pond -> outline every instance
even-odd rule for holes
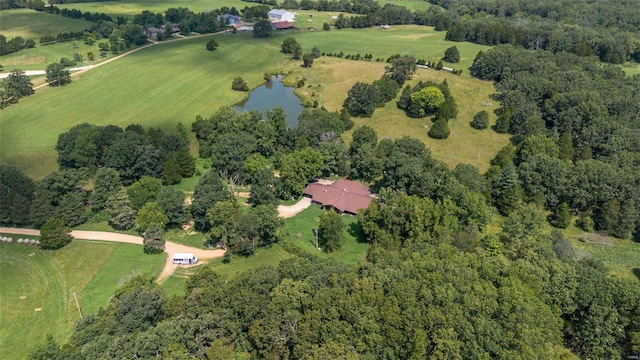
[[[282,82],[282,75],[277,76],[272,76],[269,81],[255,89],[250,93],[248,98],[235,105],[236,111],[243,111],[256,110],[262,112],[277,107],[281,107],[287,115],[286,118],[287,124],[292,127],[296,127],[298,122],[298,117],[304,108],[301,104],[299,99],[294,93],[294,87],[285,86]]]

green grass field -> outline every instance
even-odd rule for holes
[[[62,32],[79,31],[90,28],[94,23],[88,21],[55,15],[28,9],[13,9],[9,10],[2,10],[0,13],[1,34],[9,39],[18,36],[28,39],[31,38],[38,44],[41,37],[45,35],[56,35]]]
[[[232,78],[241,74],[253,88],[261,83],[265,71],[278,71],[308,78],[311,86],[317,86],[321,104],[330,109],[339,108],[352,84],[358,81],[371,81],[383,74],[384,63],[352,61],[327,57],[319,58],[312,69],[301,69],[296,62],[284,59],[278,48],[286,34],[278,34],[263,42],[250,36],[216,35],[220,48],[212,53],[203,49],[208,37],[189,39],[148,48],[74,78],[73,84],[58,88],[47,88],[4,110],[0,122],[0,163],[16,165],[35,178],[41,178],[56,168],[54,148],[58,134],[84,121],[99,125],[113,124],[125,127],[132,123],[172,130],[178,121],[188,126],[197,115],[207,116],[220,106],[234,104],[246,95],[229,89]],[[376,57],[386,57],[398,52],[429,60],[438,58],[451,43],[444,41],[444,34],[426,27],[408,26],[381,30],[372,29],[354,30],[350,29],[293,33],[307,50],[316,45],[323,51],[340,51],[351,49],[354,54],[370,52]],[[453,90],[462,94],[456,97],[462,111],[460,132],[452,128],[454,134],[446,142],[433,142],[434,153],[449,156],[451,166],[458,161],[485,164],[506,141],[489,130],[475,133],[464,123],[485,103],[490,103],[488,97],[492,90],[492,84],[471,79],[467,75],[459,76],[426,70],[421,72],[438,80],[446,78],[461,85]],[[380,136],[396,137],[409,134],[427,141],[425,123],[407,118],[390,103],[386,108],[378,110],[373,119],[358,119],[357,124],[369,122],[377,128]],[[460,67],[468,66],[478,50],[487,48],[471,44],[459,43],[462,59]],[[442,152],[435,149],[438,145],[450,143]],[[463,107],[463,102],[473,102],[473,107]],[[468,153],[458,156],[460,149]]]
[[[235,7],[239,10],[249,6],[258,5],[238,0],[196,0],[192,1],[182,0],[163,0],[145,1],[139,0],[137,1],[127,1],[126,3],[118,1],[113,1],[63,4],[64,7],[78,9],[84,12],[98,12],[107,14],[111,16],[119,16],[132,17],[144,10],[148,10],[164,13],[165,9],[172,8],[185,7],[195,12],[209,11],[223,7]],[[390,3],[406,7],[411,10],[426,10],[430,5],[427,1],[421,0],[384,0],[378,2],[382,5],[386,3]],[[309,11],[301,10],[294,10],[299,15],[295,18],[300,21],[298,17],[309,13]]]
[[[253,88],[261,83],[265,71],[275,65],[281,58],[279,49],[252,38],[230,35],[221,35],[216,37],[221,47],[214,52],[207,52],[204,45],[209,37],[190,39],[156,46],[143,50],[74,78],[72,84],[57,88],[47,88],[4,110],[0,122],[0,133],[2,137],[0,148],[0,163],[17,165],[33,177],[40,178],[56,168],[54,147],[59,134],[80,123],[87,122],[98,125],[114,124],[124,127],[132,123],[163,128],[172,132],[179,121],[188,127],[197,115],[207,116],[220,106],[234,104],[247,94],[230,90],[233,77],[243,76]]]
[[[101,306],[106,306],[120,280],[132,274],[146,272],[157,275],[164,263],[164,256],[145,256],[139,246],[128,244],[121,244],[75,241],[58,251],[44,251],[32,246],[0,243],[0,315],[2,322],[0,329],[0,346],[3,350],[3,359],[24,359],[37,343],[43,342],[45,334],[52,334],[59,343],[65,341],[72,331],[74,322],[80,318],[72,295],[75,290],[85,314],[93,312]],[[17,241],[18,235],[10,235]]]
[[[27,49],[0,57],[0,64],[2,64],[6,73],[16,68],[23,70],[45,70],[48,64],[59,62],[62,57],[73,59],[74,52],[83,56],[84,61],[77,63],[76,67],[84,66],[92,64],[87,59],[87,53],[92,51],[96,58],[93,63],[99,60],[99,56],[100,52],[97,45],[90,46],[85,44],[81,41],[69,41],[43,46],[36,46],[35,48]],[[109,57],[113,56],[109,53]]]

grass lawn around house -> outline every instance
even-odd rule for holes
[[[10,9],[0,11],[0,21],[2,34],[9,39],[19,36],[25,39],[33,39],[38,45],[40,42],[40,38],[45,35],[51,35],[55,36],[60,33],[80,31],[91,28],[95,23],[80,19],[76,19],[48,13],[36,11],[31,9]],[[4,65],[4,61],[0,59],[0,63]]]
[[[319,226],[319,218],[323,211],[318,205],[312,204],[311,206],[292,218],[284,219],[285,224],[283,233],[284,237],[283,241],[293,245],[303,251],[322,256],[331,257],[349,264],[356,264],[363,260],[369,248],[369,244],[364,239],[362,235],[356,218],[351,216],[343,216],[342,219],[345,226],[344,232],[345,240],[341,249],[330,254],[325,253],[315,247],[315,234],[314,229]]]
[[[14,242],[19,238],[36,238],[27,236],[6,234],[14,239],[13,243],[0,243],[0,311],[2,322],[0,329],[0,343],[3,349],[3,359],[25,359],[37,344],[43,342],[46,334],[52,334],[57,342],[64,343],[73,330],[73,326],[79,315],[73,296],[74,290],[78,296],[84,315],[106,305],[118,284],[118,279],[123,279],[129,274],[146,272],[159,273],[164,263],[164,258],[144,257],[140,246],[125,244],[91,242],[75,240],[58,251],[44,251],[35,246],[19,245]],[[99,280],[107,278],[117,279],[115,281]],[[93,287],[93,294],[86,292]],[[20,344],[20,346],[7,346],[10,344]]]

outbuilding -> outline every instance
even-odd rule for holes
[[[268,16],[271,21],[293,21],[295,17],[295,14],[291,12],[281,9],[274,9],[268,12]]]

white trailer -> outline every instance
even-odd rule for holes
[[[198,259],[194,254],[190,253],[174,253],[172,257],[173,263],[176,264],[180,264],[187,265],[196,264],[198,261]]]

